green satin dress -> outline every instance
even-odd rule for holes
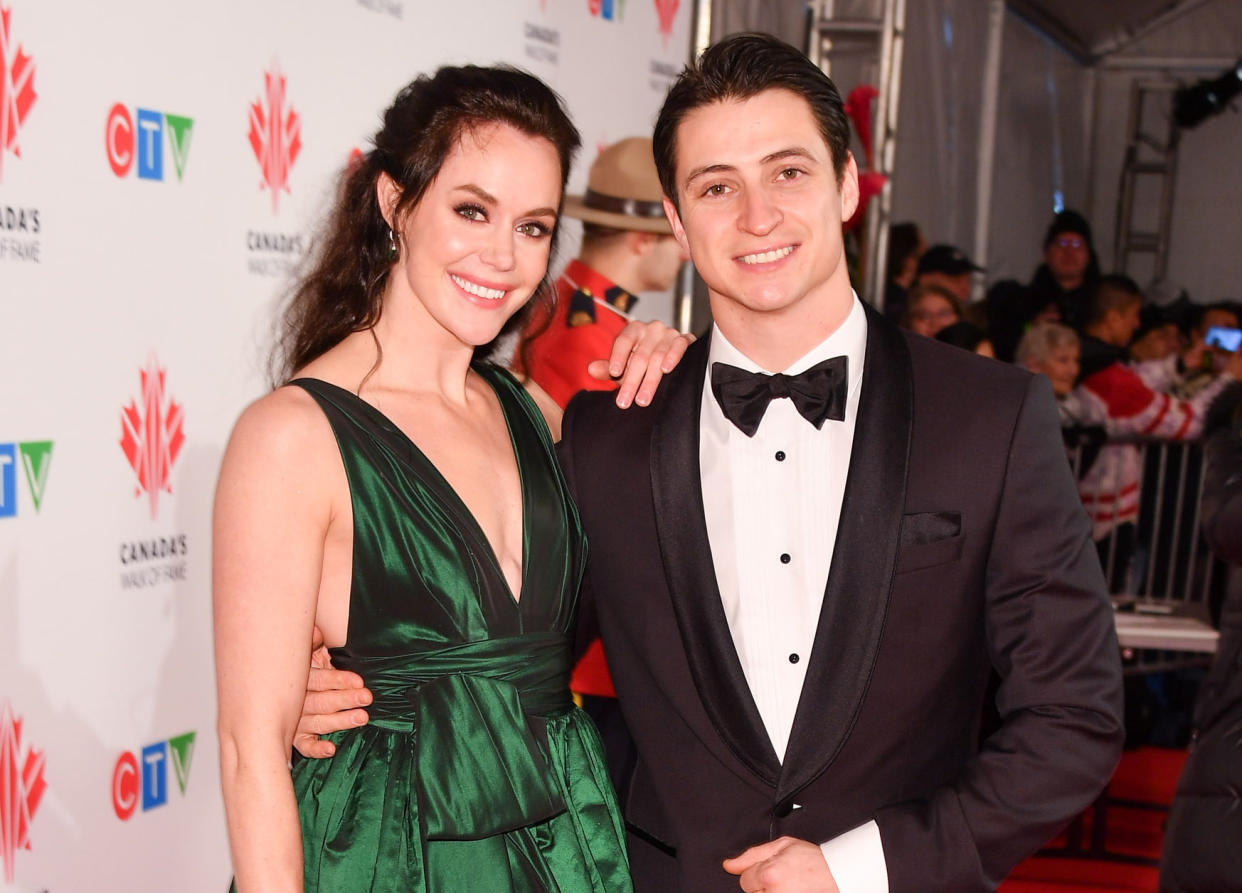
[[[556,891],[571,893],[631,891],[623,831],[594,725],[570,700],[568,640],[587,548],[543,419],[520,385],[505,371],[481,364],[475,369],[493,388],[503,409],[521,477],[524,528],[522,600],[516,602],[484,533],[458,496],[418,448],[379,411],[350,392],[313,378],[294,381],[314,397],[331,423],[346,470],[353,507],[353,570],[346,646],[331,650],[334,666],[359,673],[374,696],[368,726],[330,735],[338,750],[332,759],[298,761],[293,770],[304,844],[306,890],[344,893]]]

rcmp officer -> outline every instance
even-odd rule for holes
[[[670,290],[686,257],[672,233],[661,204],[662,192],[653,160],[651,139],[629,137],[604,149],[591,167],[585,194],[566,197],[564,215],[584,221],[580,255],[568,264],[556,283],[556,306],[551,313],[533,321],[515,358],[529,377],[563,409],[574,394],[583,389],[603,390],[615,385],[590,377],[587,372],[588,362],[609,355],[613,341],[632,314],[638,292]]]

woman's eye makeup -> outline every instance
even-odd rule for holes
[[[454,210],[461,216],[470,220],[486,220],[486,211],[482,206],[474,203],[463,203],[456,206]]]

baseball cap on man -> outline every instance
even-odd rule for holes
[[[936,244],[927,249],[919,259],[917,270],[918,274],[937,272],[952,276],[960,275],[964,273],[982,271],[965,253],[955,246],[944,244]]]
[[[587,222],[618,229],[668,234],[672,231],[662,207],[663,195],[653,157],[652,142],[649,138],[632,137],[615,143],[602,150],[590,169],[585,194],[566,196],[564,214]]]

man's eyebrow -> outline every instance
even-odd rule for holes
[[[736,170],[734,166],[722,163],[717,163],[699,167],[692,170],[687,175],[685,182],[687,186],[697,178],[706,174],[713,173],[728,172]]]
[[[791,146],[769,154],[761,159],[760,164],[765,165],[778,160],[795,157],[804,158],[811,161],[815,160],[814,154],[808,149],[798,146]],[[735,166],[722,163],[716,163],[702,166],[691,170],[684,181],[687,186],[697,178],[706,174],[728,172],[736,170]]]
[[[779,150],[768,155],[762,159],[761,164],[767,164],[779,160],[792,157],[800,157],[814,161],[815,157],[809,150],[797,146],[793,146]]]

